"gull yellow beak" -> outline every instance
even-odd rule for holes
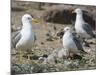
[[[38,23],[40,22],[36,19],[32,19],[32,21],[33,25],[34,23]]]

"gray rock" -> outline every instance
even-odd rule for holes
[[[55,64],[56,62],[56,53],[53,53],[49,55],[44,61],[44,63],[49,64]]]
[[[45,11],[42,16],[43,20],[47,22],[50,22],[62,24],[73,24],[75,21],[76,14],[72,14],[72,11],[76,8],[81,8],[83,10],[88,12],[89,13],[84,13],[83,16],[85,17],[83,17],[87,23],[88,22],[95,30],[95,28],[96,23],[95,25],[96,21],[95,23],[96,19],[95,13],[96,15],[96,11],[95,8],[96,10],[95,6],[89,6],[91,7],[87,6],[83,6],[73,5],[74,6],[70,5],[54,5],[50,7],[49,6],[48,10]]]
[[[13,75],[18,74],[28,74],[35,73],[39,73],[43,72],[43,69],[46,68],[41,65],[34,63],[30,64],[13,64],[11,67],[11,73],[12,71]]]
[[[68,54],[67,50],[66,50],[62,48],[62,49],[58,51],[58,59],[66,59],[68,56]]]

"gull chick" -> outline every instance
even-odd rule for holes
[[[93,32],[91,27],[88,23],[84,21],[83,16],[83,11],[79,8],[76,9],[72,12],[77,14],[76,15],[75,28],[76,32],[83,38],[91,38],[91,37],[95,38],[95,34]]]
[[[26,14],[22,16],[22,28],[20,32],[14,37],[14,39],[13,43],[15,48],[21,50],[30,50],[32,47],[35,41],[36,37],[34,32],[33,31],[32,26],[32,22],[37,23],[35,22],[39,22],[33,18],[30,14]]]
[[[64,30],[63,41],[63,45],[64,49],[69,50],[67,51],[70,57],[72,55],[70,54],[75,54],[86,53],[83,49],[83,48],[79,40],[77,39],[79,38],[77,38],[73,35],[70,27],[65,27]]]

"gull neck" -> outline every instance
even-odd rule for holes
[[[28,21],[24,21],[26,22],[23,22],[23,29],[26,29],[31,30],[32,28],[32,23]]]
[[[83,13],[77,13],[76,18],[76,22],[79,21],[77,22],[81,21],[79,22],[84,22],[83,15]]]
[[[65,31],[65,35],[70,36],[72,36],[72,33],[69,31],[67,31],[66,33]]]

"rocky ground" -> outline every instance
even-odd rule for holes
[[[33,15],[33,16],[39,20],[39,23],[35,25],[33,25],[34,32],[36,33],[37,39],[34,46],[32,50],[27,56],[23,56],[24,51],[22,51],[22,54],[19,54],[20,51],[13,48],[11,50],[11,66],[12,74],[16,74],[31,73],[39,73],[44,72],[42,73],[49,72],[67,71],[85,70],[89,70],[97,68],[96,67],[96,40],[95,38],[91,39],[88,39],[87,42],[89,43],[89,47],[83,45],[84,49],[88,54],[83,55],[81,60],[76,58],[74,59],[63,59],[65,60],[54,58],[58,61],[52,61],[55,63],[51,64],[52,62],[50,61],[51,63],[44,63],[43,59],[39,57],[43,56],[45,57],[49,56],[57,51],[57,56],[59,53],[59,51],[63,49],[62,43],[62,39],[57,35],[64,27],[68,26],[73,27],[75,18],[75,16],[70,16],[74,14],[71,13],[72,10],[78,7],[82,8],[84,10],[88,11],[88,14],[84,14],[86,15],[86,18],[91,18],[88,20],[86,19],[87,21],[91,23],[91,25],[95,31],[95,17],[96,11],[95,6],[89,6],[71,5],[67,5],[49,4],[28,2],[18,2],[12,1],[11,12],[11,31],[12,35],[11,36],[16,33],[16,31],[20,30],[22,26],[21,23],[21,18],[25,13],[29,13]],[[68,17],[64,19],[63,18],[64,14],[63,16],[64,11],[68,15],[73,18],[74,19],[72,19]],[[60,21],[59,22],[59,17],[62,20]]]

